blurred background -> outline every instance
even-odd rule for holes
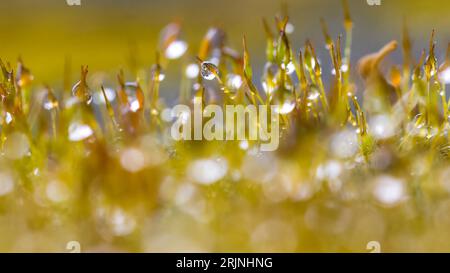
[[[431,166],[433,155],[420,147],[404,157],[396,158],[397,138],[385,142],[377,152],[374,171],[360,172],[355,149],[349,162],[329,160],[330,146],[347,149],[346,142],[358,143],[344,130],[340,133],[313,131],[298,138],[294,151],[288,142],[285,154],[259,157],[231,146],[188,146],[182,151],[178,145],[175,150],[181,157],[170,160],[151,136],[144,135],[131,139],[130,145],[116,154],[95,150],[101,143],[69,142],[61,137],[60,158],[37,153],[24,157],[23,161],[0,160],[0,181],[9,182],[9,188],[0,188],[0,195],[12,192],[13,178],[5,175],[14,170],[20,177],[19,181],[32,181],[35,192],[22,191],[22,183],[16,192],[0,200],[0,251],[63,251],[68,240],[80,240],[85,251],[241,251],[365,251],[368,240],[382,240],[384,251],[448,251],[450,219],[450,169],[447,161]],[[0,0],[0,59],[14,63],[20,56],[35,76],[34,84],[49,84],[56,92],[62,89],[67,67],[71,85],[80,79],[80,65],[89,65],[91,81],[96,72],[106,72],[107,87],[116,87],[115,74],[124,68],[128,80],[134,80],[133,70],[144,67],[149,72],[154,61],[161,29],[171,22],[181,22],[183,30],[182,38],[189,43],[188,53],[166,66],[166,78],[161,84],[161,96],[176,98],[180,87],[180,79],[185,65],[193,62],[202,38],[211,26],[223,28],[227,33],[229,46],[242,53],[242,37],[246,35],[255,82],[258,86],[265,62],[265,36],[262,23],[264,17],[273,24],[274,18],[285,6],[295,31],[289,36],[296,53],[310,38],[323,65],[325,78],[331,72],[320,24],[320,18],[325,18],[332,38],[344,33],[342,3],[338,0],[81,0],[81,6],[68,6],[65,0]],[[404,24],[408,25],[416,60],[422,48],[427,48],[432,29],[436,30],[437,56],[441,64],[450,38],[449,0],[381,0],[381,6],[369,6],[366,0],[348,0],[353,23],[352,65],[363,55],[374,52],[393,39],[400,41]],[[211,186],[195,185],[192,177],[216,173],[222,173]],[[329,179],[331,191],[315,195],[312,185]],[[136,173],[125,168],[144,160],[143,151],[148,151],[150,166],[143,165]],[[228,168],[214,158],[216,152],[230,155]],[[397,50],[387,62],[401,64],[401,50]],[[425,196],[417,194],[418,190],[407,192],[419,182],[423,184]],[[375,192],[387,205],[371,202],[372,186]],[[77,186],[90,192],[79,191],[82,198],[71,200],[70,191],[77,192]],[[35,168],[29,162],[41,156],[43,169]],[[297,201],[288,194],[286,189],[299,192]],[[260,181],[276,181],[258,186],[252,184]],[[333,187],[338,189],[343,195],[335,198]],[[306,190],[299,191],[297,185],[305,185]],[[212,159],[194,160],[207,155]],[[358,83],[358,77],[353,70],[353,79]],[[402,200],[410,194],[415,198]],[[331,143],[336,135],[339,141]]]
[[[20,55],[32,70],[38,83],[50,83],[55,87],[62,82],[65,60],[70,60],[73,77],[79,78],[79,65],[88,64],[91,71],[105,71],[114,75],[120,68],[129,69],[133,67],[150,67],[154,59],[154,53],[158,42],[159,32],[164,26],[173,21],[180,21],[183,25],[184,38],[189,42],[189,54],[178,63],[182,64],[192,61],[192,56],[197,52],[200,41],[210,26],[220,26],[228,32],[228,43],[241,52],[241,40],[244,34],[248,37],[248,44],[256,77],[260,74],[264,59],[265,39],[261,21],[262,17],[272,21],[275,15],[281,11],[284,4],[288,7],[288,13],[295,28],[291,38],[297,52],[308,37],[318,48],[319,57],[327,63],[329,58],[323,47],[323,39],[319,21],[322,17],[327,21],[331,34],[335,37],[344,32],[342,26],[343,14],[340,0],[159,0],[81,0],[82,6],[68,6],[65,0],[16,0],[0,2],[2,34],[0,45],[0,57],[14,63]],[[431,30],[436,28],[438,41],[438,57],[443,58],[450,35],[448,13],[450,2],[446,0],[425,1],[421,0],[382,0],[381,6],[369,6],[365,0],[350,0],[349,4],[354,24],[353,62],[363,55],[376,50],[392,39],[400,39],[404,21],[408,25],[414,44],[414,51],[417,57],[421,49],[427,46]],[[181,72],[179,65],[171,65],[167,74],[168,80],[162,85],[163,91],[178,90],[177,78]],[[400,60],[401,56],[399,50],[394,57]]]

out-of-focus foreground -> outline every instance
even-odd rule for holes
[[[18,19],[7,30],[5,51],[10,53],[18,37],[14,27],[22,35],[30,35],[44,54],[39,55],[31,45],[21,48],[22,57],[16,66],[4,59],[0,64],[0,126],[0,251],[66,251],[68,241],[79,241],[82,251],[249,251],[262,252],[324,251],[365,252],[368,241],[378,241],[382,251],[450,251],[450,169],[449,104],[446,85],[450,83],[450,48],[441,41],[447,34],[430,30],[418,43],[426,49],[418,51],[410,37],[417,31],[417,22],[412,22],[393,35],[398,38],[371,49],[357,34],[359,13],[353,10],[354,1],[344,2],[342,31],[337,31],[336,20],[328,20],[328,9],[324,8],[324,20],[315,19],[314,23],[295,24],[295,6],[282,9],[274,20],[267,18],[245,37],[235,29],[240,17],[231,17],[222,27],[234,29],[228,37],[221,27],[211,27],[197,42],[186,34],[192,21],[169,23],[161,31],[151,28],[134,42],[140,43],[149,37],[160,37],[153,48],[140,57],[140,46],[130,46],[123,70],[115,69],[120,62],[113,39],[102,43],[104,33],[133,31],[114,21],[99,30],[80,17],[78,34],[59,38],[73,45],[59,49],[56,43],[54,55],[37,41],[53,37],[39,32],[26,32]],[[163,109],[176,103],[211,105],[278,105],[276,110],[280,115],[280,148],[275,152],[261,152],[259,141],[174,141],[171,135],[171,122],[181,118]],[[91,28],[100,34],[92,43],[77,43]],[[303,30],[314,38],[299,45],[295,33]],[[180,116],[187,123],[192,118],[187,111]],[[445,18],[434,17],[427,20],[441,24]],[[173,79],[169,71],[177,71],[181,78]],[[421,3],[408,1],[410,9]],[[252,44],[264,50],[248,50]],[[258,5],[251,0],[243,6]],[[165,93],[169,85],[172,96]],[[75,69],[78,79],[72,79]]]

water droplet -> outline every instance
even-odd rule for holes
[[[175,40],[166,47],[165,54],[166,58],[171,59],[177,59],[181,57],[186,51],[188,47],[188,44],[184,41],[179,40]]]
[[[291,73],[295,72],[295,66],[291,60],[286,66],[283,62],[281,65],[281,68],[285,70],[287,74],[293,74]]]
[[[162,82],[165,78],[165,74],[163,70],[159,64],[155,64],[152,68],[152,74],[155,79],[159,82]],[[156,79],[155,77],[156,75]]]
[[[34,77],[29,69],[24,66],[22,61],[20,60],[19,59],[17,74],[17,84],[22,87],[30,84],[34,79]]]
[[[102,92],[100,91],[98,92],[96,92],[93,97],[93,102],[97,105],[101,105],[106,103],[105,99]],[[104,88],[106,96],[109,102],[111,102],[115,100],[116,96],[116,92],[111,88]]]
[[[346,64],[342,64],[341,67],[341,72],[345,72],[344,73],[348,71],[348,65]],[[336,70],[333,68],[331,72],[333,74],[331,75],[336,75]]]
[[[264,67],[264,77],[270,76],[274,77],[272,76],[276,75],[279,69],[278,65],[272,62],[267,62]]]
[[[186,76],[187,78],[192,79],[196,78],[198,76],[199,72],[199,66],[193,62],[186,67],[186,72],[185,70]]]
[[[51,91],[48,91],[45,98],[43,105],[44,109],[49,110],[50,110],[54,109],[58,107],[58,102],[55,96],[54,95]]]
[[[271,84],[267,84],[264,80],[264,82],[262,82],[262,86],[266,94],[269,95],[273,93],[275,89],[274,87],[275,86]]]
[[[310,91],[307,98],[308,100],[313,101],[317,100],[320,96],[320,92],[319,91],[316,87],[312,87],[310,90]]]
[[[227,77],[227,85],[232,88],[235,89],[239,89],[242,85],[243,84],[242,77],[240,75],[232,74],[228,74]]]
[[[68,129],[69,140],[74,142],[83,140],[89,137],[94,133],[90,126],[76,122],[72,122],[74,123],[71,123]]]
[[[73,86],[72,91],[72,95],[76,97],[82,101],[89,105],[92,101],[92,96],[87,85],[81,81],[79,81]]]
[[[161,71],[158,77],[159,82],[162,82],[165,78],[165,73],[164,75]]]
[[[128,82],[126,83],[125,84],[125,92],[130,107],[130,111],[135,112],[139,111],[139,110],[143,109],[143,102],[144,104],[143,97],[143,92],[138,83],[136,82]]]
[[[131,101],[130,104],[130,110],[133,112],[137,112],[141,107],[140,102],[136,99],[135,99]]]
[[[293,111],[295,107],[295,101],[291,101],[293,100],[289,101],[284,101],[282,105],[280,106],[279,107],[276,111],[277,112],[280,114],[287,114]]]
[[[279,95],[275,96],[274,101],[273,99],[273,104],[277,106],[275,109],[275,112],[283,115],[287,114],[291,112],[295,109],[296,103],[295,96],[292,92],[288,91],[285,91],[283,95],[284,96]]]
[[[213,80],[217,76],[219,72],[217,67],[211,62],[202,62],[201,67],[201,75],[204,79],[209,80]]]
[[[5,118],[6,124],[10,124],[11,123],[13,119],[11,114],[8,112],[6,112],[6,114]]]

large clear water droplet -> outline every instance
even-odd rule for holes
[[[92,95],[90,94],[88,86],[80,81],[79,81],[73,86],[72,91],[72,95],[80,99],[84,102],[89,105],[92,101]]]
[[[236,89],[238,89],[242,86],[243,82],[242,77],[240,75],[234,74],[228,74],[227,77],[227,84],[230,88],[238,90]]]
[[[295,95],[291,92],[286,92],[281,96],[275,96],[275,97],[272,104],[277,105],[275,112],[281,114],[287,114],[291,112],[295,109],[296,103]]]
[[[215,79],[216,75],[218,75],[218,68],[213,63],[209,62],[202,62],[201,67],[201,75],[204,79],[208,80],[212,80]]]
[[[43,103],[43,105],[44,109],[49,110],[50,110],[54,109],[58,107],[58,102],[53,93],[48,92]]]

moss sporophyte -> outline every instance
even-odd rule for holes
[[[118,71],[116,76],[80,64],[76,80],[71,81],[70,64],[66,65],[62,88],[55,83],[40,85],[23,57],[14,68],[11,63],[0,60],[0,232],[6,239],[0,250],[12,251],[33,245],[31,250],[55,251],[63,240],[81,242],[83,251],[107,244],[108,250],[161,251],[254,251],[258,252],[299,251],[365,251],[367,242],[380,241],[383,250],[412,249],[416,242],[425,250],[442,250],[441,242],[449,242],[450,149],[448,85],[450,81],[450,44],[445,55],[440,53],[434,30],[421,56],[415,56],[407,27],[403,28],[401,41],[389,41],[376,52],[369,53],[358,61],[352,59],[352,44],[359,42],[354,35],[350,8],[344,0],[343,35],[333,35],[323,19],[319,31],[323,32],[327,62],[321,60],[318,46],[308,39],[300,49],[294,48],[291,38],[295,29],[286,12],[276,17],[272,26],[265,18],[261,26],[265,41],[265,63],[260,67],[253,67],[249,48],[255,41],[244,36],[236,49],[229,45],[225,31],[217,27],[209,28],[197,48],[185,35],[179,22],[170,23],[161,31],[159,43],[150,63]],[[404,61],[396,66],[385,61],[394,52],[401,50]],[[166,86],[179,86],[179,94],[169,100],[164,92]],[[180,80],[173,79],[171,67],[182,67]],[[28,244],[32,237],[45,245]]]

